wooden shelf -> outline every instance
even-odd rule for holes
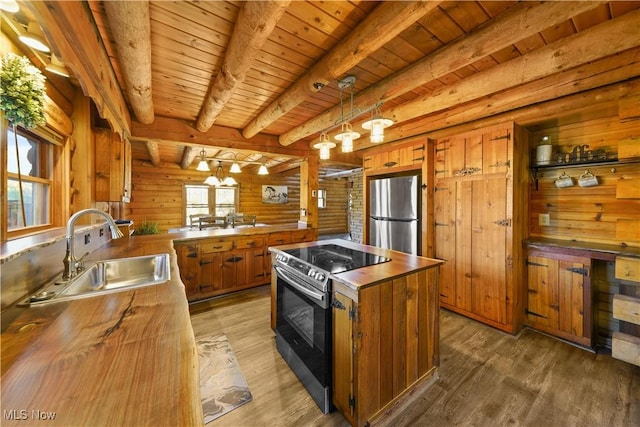
[[[538,190],[538,173],[542,170],[551,170],[567,168],[583,168],[586,166],[591,167],[613,165],[619,165],[636,163],[640,163],[640,157],[632,157],[634,158],[618,159],[619,158],[604,160],[579,162],[573,163],[554,163],[547,165],[530,165],[529,168],[531,172],[531,175],[535,183],[536,190]]]

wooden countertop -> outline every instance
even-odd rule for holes
[[[634,247],[586,242],[580,242],[569,240],[565,240],[545,238],[532,237],[527,239],[523,242],[526,246],[533,247],[541,247],[559,249],[566,249],[577,252],[581,255],[586,256],[590,258],[611,261],[615,260],[616,256],[640,257],[640,248]]]
[[[216,237],[250,235],[300,229],[305,227],[290,225],[182,232],[170,234],[139,236],[115,240],[98,249],[87,257],[87,264],[94,260],[169,253],[171,260],[171,280],[163,284],[105,295],[26,308],[13,308],[3,313],[2,352],[2,425],[78,425],[151,426],[202,425],[203,419],[199,391],[198,357],[184,287],[180,279],[173,242]],[[38,419],[48,414],[56,414],[52,420]]]
[[[365,287],[372,286],[378,283],[389,280],[391,278],[409,274],[413,272],[433,268],[442,264],[446,261],[407,254],[399,251],[389,250],[339,239],[331,239],[313,242],[301,243],[278,246],[277,250],[283,250],[331,244],[335,244],[357,250],[383,256],[390,259],[390,261],[340,273],[332,274],[332,278],[336,279],[353,290],[357,290]]]

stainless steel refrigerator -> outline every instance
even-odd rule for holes
[[[420,255],[420,214],[421,210],[420,195],[420,176],[404,176],[370,180],[369,215],[369,243],[374,246],[396,250],[416,255]]]

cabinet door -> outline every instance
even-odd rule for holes
[[[96,201],[103,201],[107,202],[111,201],[118,202],[122,201],[122,197],[124,186],[124,145],[118,134],[106,129],[101,129],[97,128],[93,130],[94,134],[95,152],[95,197]]]
[[[455,181],[456,191],[456,209],[455,213],[456,217],[455,250],[455,268],[456,306],[464,310],[471,312],[473,311],[473,286],[472,252],[473,234],[471,231],[472,224],[471,223],[473,212],[473,181]]]
[[[200,267],[201,272],[200,273],[201,277],[199,289],[199,293],[204,297],[205,296],[213,295],[224,289],[225,278],[222,273],[224,263],[225,253],[219,252],[217,253],[211,253],[201,254]]]
[[[264,248],[257,249],[249,250],[244,252],[245,259],[247,260],[245,266],[245,275],[247,283],[266,283],[267,279],[266,269],[269,267],[264,259],[267,259]]]
[[[440,267],[440,296],[441,302],[454,306],[456,302],[455,281],[456,237],[456,220],[455,216],[456,206],[455,192],[456,186],[454,181],[442,181],[437,184],[434,190],[434,209],[435,231],[435,257],[448,261]]]
[[[585,336],[584,332],[584,281],[585,277],[582,271],[587,271],[587,267],[584,262],[559,261],[558,274],[558,302],[560,309],[558,323],[559,330],[580,337]]]
[[[181,280],[185,286],[186,293],[189,300],[195,299],[199,293],[200,279],[200,259],[197,245],[176,245],[175,249],[176,249]]]
[[[509,171],[512,159],[512,153],[510,149],[511,145],[511,132],[507,129],[498,129],[484,134],[483,133],[482,155],[482,165],[483,173],[487,174],[494,173],[505,173]]]
[[[507,199],[507,181],[505,177],[493,179],[473,180],[472,199],[471,232],[472,245],[471,250],[471,263],[473,311],[480,316],[502,323],[506,323],[506,278],[507,256],[506,252],[507,234],[511,226],[511,222],[507,215],[506,207]]]
[[[456,174],[464,176],[483,173],[483,138],[482,134],[472,134],[464,138],[464,167]]]
[[[338,292],[334,292],[334,298],[339,304],[334,305],[332,312],[332,331],[333,380],[332,397],[333,403],[340,412],[353,424],[355,412],[355,407],[351,404],[354,393],[353,385],[354,383],[354,355],[355,347],[353,339],[353,321],[350,317],[349,313],[353,311],[354,301]]]
[[[436,144],[435,163],[435,178],[446,178],[460,175],[462,170],[465,168],[465,140],[464,136],[455,136],[449,138],[438,140]]]
[[[528,281],[527,298],[527,316],[530,322],[556,329],[558,325],[558,315],[559,311],[558,296],[558,260],[544,257],[534,256],[529,256],[527,260]]]

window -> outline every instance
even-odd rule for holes
[[[326,208],[326,190],[320,189],[318,191],[318,207],[321,208]]]
[[[192,225],[190,221],[191,215],[203,215],[224,216],[235,213],[237,209],[238,191],[237,187],[212,187],[208,185],[200,185],[186,184],[184,193],[185,195],[185,216],[187,225]]]
[[[51,221],[53,170],[54,152],[55,146],[44,139],[26,131],[20,128],[17,129],[17,148],[13,127],[8,127],[7,140],[7,232],[19,232],[50,225]]]

